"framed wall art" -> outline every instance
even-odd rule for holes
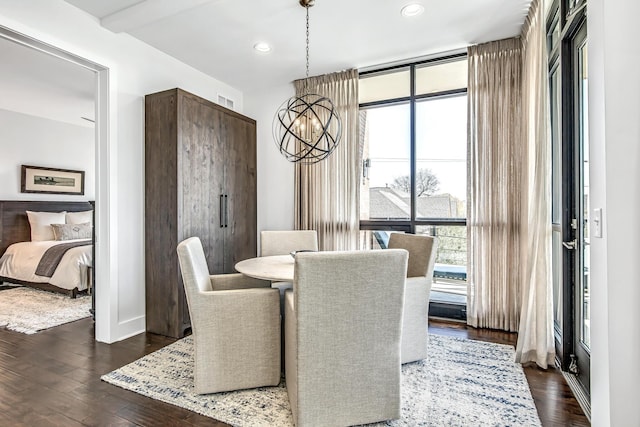
[[[40,167],[36,166],[22,165],[21,170],[21,193],[40,193],[57,194],[84,195],[84,183],[85,171]]]

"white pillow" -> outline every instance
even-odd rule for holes
[[[66,211],[56,213],[54,212],[42,212],[26,211],[30,225],[31,231],[31,241],[40,241],[55,240],[51,224],[65,224],[65,217]]]
[[[93,210],[88,211],[74,212],[66,212],[66,224],[81,224],[88,223],[93,226]]]

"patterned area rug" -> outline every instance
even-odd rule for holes
[[[33,334],[39,331],[81,319],[90,316],[91,296],[80,296],[73,300],[67,296],[25,287],[19,287],[0,291],[0,326],[8,329],[27,334]]]
[[[524,374],[520,365],[514,362],[514,349],[508,346],[434,335],[430,335],[428,360],[404,365],[402,369],[402,419],[379,424],[375,426],[541,426],[540,421]],[[193,393],[192,339],[187,337],[121,368],[102,376],[102,380],[149,397],[173,404],[236,426],[293,426],[285,382],[278,386],[201,396]]]

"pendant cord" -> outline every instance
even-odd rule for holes
[[[308,89],[309,67],[309,6],[305,6],[306,12],[306,70],[305,89],[305,93],[308,93]]]

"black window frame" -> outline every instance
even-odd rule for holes
[[[467,226],[467,218],[416,218],[416,170],[417,166],[416,151],[416,106],[418,102],[430,99],[440,99],[448,97],[467,95],[467,87],[460,89],[417,95],[415,85],[416,69],[427,64],[437,65],[435,64],[465,59],[468,57],[467,52],[443,56],[427,60],[403,64],[359,73],[359,77],[393,72],[394,71],[409,68],[410,74],[410,96],[363,103],[359,103],[359,110],[384,106],[403,104],[409,103],[410,113],[410,175],[411,181],[410,202],[410,220],[377,219],[359,220],[360,231],[395,231],[416,234],[416,228],[424,226]],[[431,300],[429,304],[429,316],[451,320],[466,322],[467,317],[466,304]]]
[[[409,103],[410,114],[410,167],[411,189],[410,195],[411,207],[410,218],[401,220],[381,219],[360,220],[360,231],[370,230],[401,231],[414,234],[417,226],[467,226],[467,218],[416,218],[416,165],[416,104],[421,101],[429,99],[439,99],[467,94],[467,88],[416,95],[415,85],[416,69],[426,65],[433,65],[467,58],[467,53],[463,52],[420,61],[372,70],[358,73],[360,78],[370,75],[389,73],[408,68],[410,73],[410,96],[362,103],[359,104],[359,110],[384,106]]]

